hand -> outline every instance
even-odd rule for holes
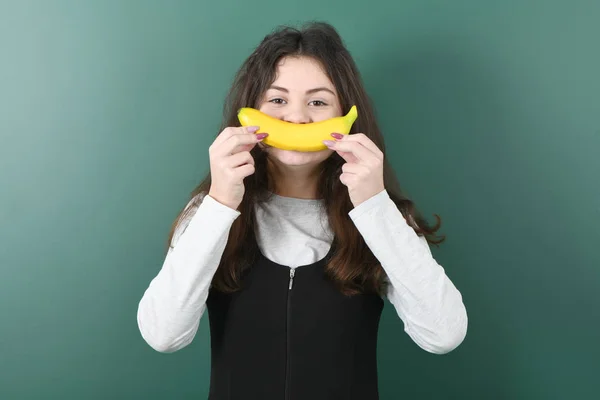
[[[221,132],[209,148],[209,152],[211,179],[211,185],[208,194],[217,201],[235,210],[240,206],[245,190],[243,179],[254,173],[254,160],[249,151],[268,134],[255,135],[259,127],[228,127]]]
[[[324,144],[339,154],[346,162],[342,167],[342,173],[339,180],[348,188],[350,199],[355,207],[384,190],[383,167],[384,156],[381,150],[365,135],[361,133],[346,135],[331,133],[337,141],[324,141]]]

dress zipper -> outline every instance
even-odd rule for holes
[[[291,365],[290,358],[290,336],[291,314],[291,292],[293,285],[293,281],[295,274],[295,269],[290,268],[289,279],[288,291],[287,296],[287,314],[286,337],[286,366],[285,389],[285,400],[289,399],[290,394],[289,392],[290,370]]]
[[[291,268],[290,269],[290,275],[289,286],[289,290],[291,290],[293,285],[293,279],[295,275],[295,269]]]

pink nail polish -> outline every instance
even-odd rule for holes
[[[246,126],[246,130],[250,133],[253,133],[257,131],[258,131],[259,127],[257,126],[248,126],[247,128]]]
[[[330,135],[336,139],[340,140],[343,139],[344,135],[337,133],[331,133],[332,134]]]
[[[262,134],[257,134],[256,137],[258,140],[261,140],[268,136],[268,133],[260,133]]]
[[[331,147],[335,145],[335,142],[334,141],[324,140],[323,142],[326,146]]]

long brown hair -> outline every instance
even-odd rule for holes
[[[347,112],[351,105],[357,105],[359,116],[350,133],[363,132],[385,153],[385,145],[369,98],[363,86],[359,71],[338,33],[331,25],[321,22],[313,22],[300,29],[284,26],[267,35],[240,68],[225,101],[221,131],[229,126],[240,126],[236,112],[242,107],[258,107],[263,95],[275,78],[277,64],[283,57],[294,56],[312,57],[320,63],[336,88],[343,112]],[[370,250],[347,214],[353,208],[347,189],[339,180],[344,161],[335,151],[322,165],[318,186],[318,197],[323,200],[330,226],[334,235],[334,250],[325,270],[343,293],[350,294],[372,292],[385,293],[385,274],[379,262]],[[212,288],[225,292],[231,292],[240,288],[240,277],[245,268],[251,265],[259,253],[255,238],[256,219],[254,205],[258,201],[265,201],[273,190],[273,182],[269,177],[266,154],[258,145],[250,152],[255,160],[255,173],[245,178],[245,193],[238,210],[241,214],[233,223],[221,261],[212,282]],[[437,245],[445,239],[435,235],[441,224],[440,216],[435,215],[437,222],[435,226],[430,226],[417,210],[413,202],[403,195],[395,175],[388,162],[384,160],[384,183],[389,196],[418,235],[425,236],[428,242]],[[202,195],[210,192],[211,178],[209,173],[191,194],[190,206],[185,208],[174,222],[167,242],[171,245],[174,234],[184,220],[188,219],[199,205]]]

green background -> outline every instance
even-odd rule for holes
[[[57,1],[49,1],[0,1],[0,399],[206,399],[210,358],[207,320],[203,320],[195,341],[183,351],[168,355],[155,352],[141,339],[136,322],[137,305],[147,285],[161,267],[168,228],[191,191],[208,170],[208,148],[219,126],[223,98],[236,70],[266,33],[277,25],[317,18],[336,25],[357,61],[382,123],[391,161],[405,190],[426,214],[441,213],[448,241],[433,253],[463,294],[470,321],[467,338],[457,350],[445,356],[430,355],[411,342],[388,302],[382,320],[379,351],[381,399],[599,399],[600,349],[600,257],[598,253],[600,210],[600,1],[314,1]]]

